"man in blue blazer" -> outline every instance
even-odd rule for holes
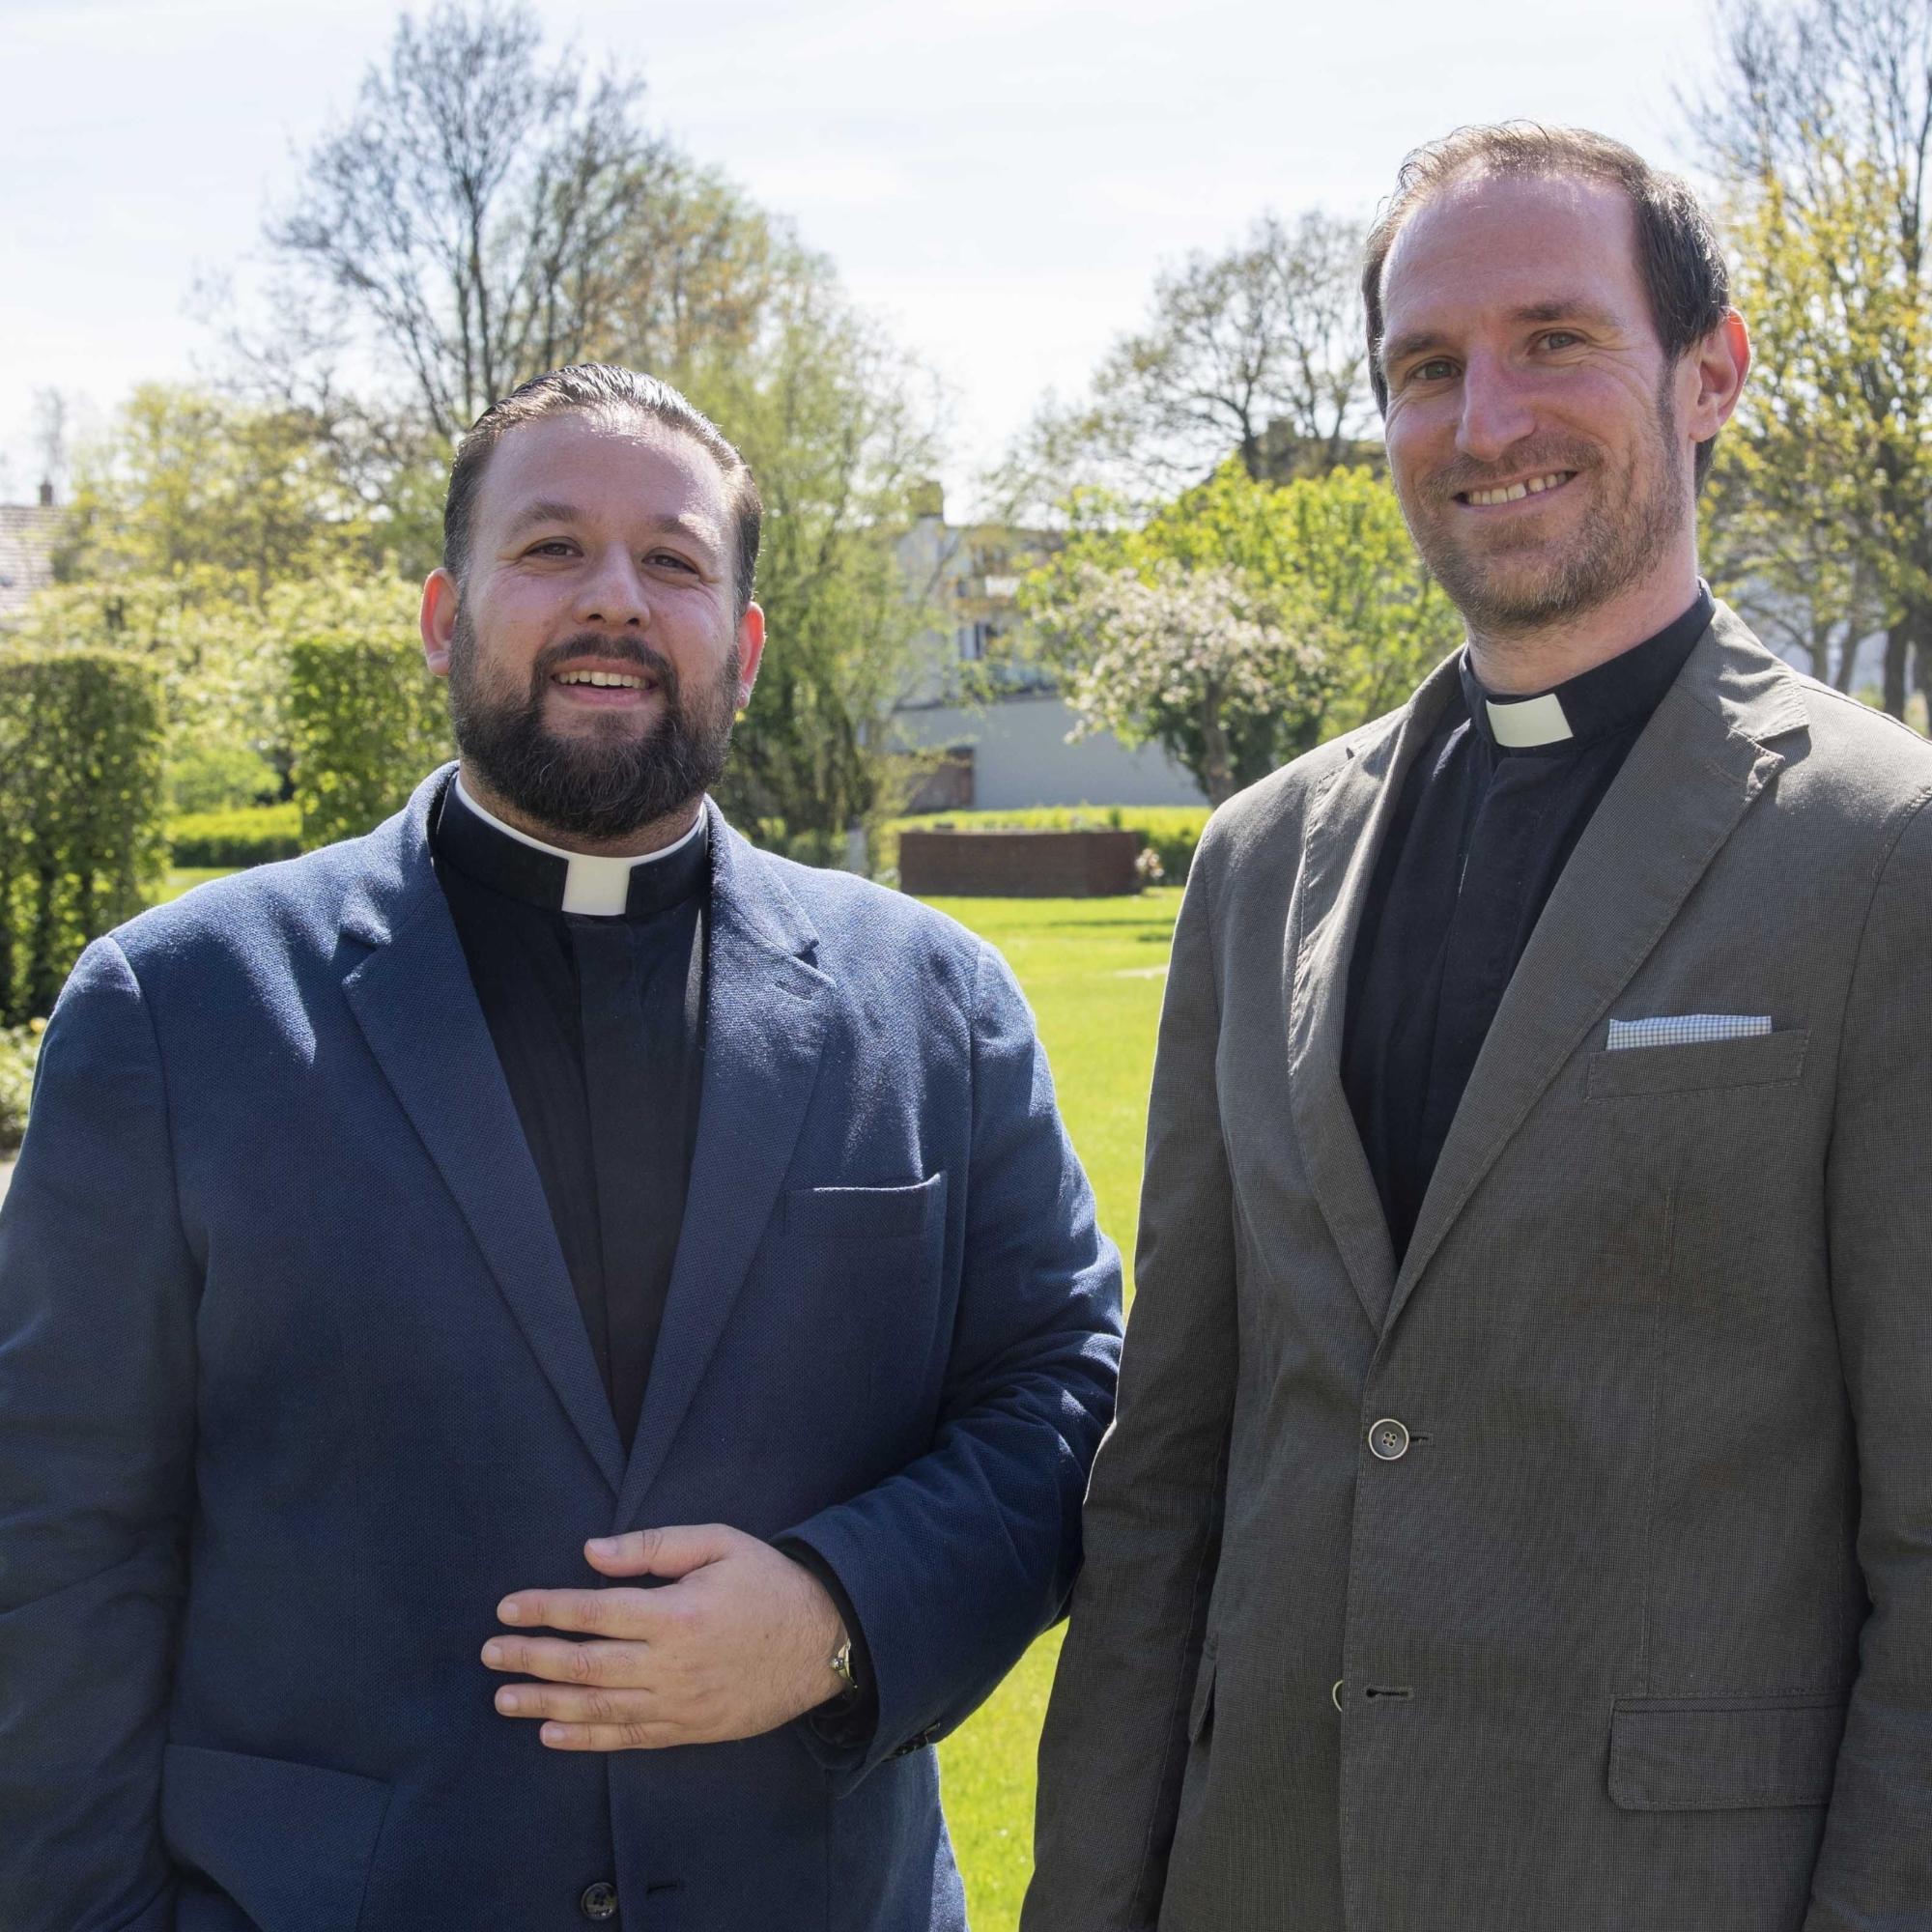
[[[764,644],[751,585],[759,506],[738,454],[672,390],[622,371],[577,368],[530,384],[478,420],[452,473],[445,557],[423,603],[430,664],[448,674],[461,758],[368,837],[202,889],[89,947],[46,1031],[32,1122],[0,1221],[0,1923],[11,1932],[482,1932],[617,1923],[670,1932],[900,1932],[965,1923],[929,1745],[970,1713],[1067,1599],[1087,1470],[1113,1401],[1120,1286],[1021,995],[992,950],[915,901],[755,852],[705,800]]]

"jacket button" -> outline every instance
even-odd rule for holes
[[[1379,1460],[1392,1463],[1401,1459],[1407,1452],[1410,1442],[1409,1433],[1405,1424],[1395,1418],[1383,1418],[1373,1424],[1369,1433],[1369,1445],[1373,1454]]]
[[[614,1886],[607,1882],[598,1882],[590,1885],[583,1890],[579,1901],[580,1909],[585,1918],[595,1921],[605,1921],[615,1918],[618,1908],[617,1894]]]

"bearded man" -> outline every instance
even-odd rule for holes
[[[908,1932],[965,1924],[929,1746],[976,1706],[1066,1598],[1087,1465],[1111,1409],[1120,1286],[1023,1001],[993,951],[910,899],[753,851],[707,801],[766,643],[753,590],[760,504],[738,452],[674,390],[618,369],[579,366],[532,381],[481,416],[458,454],[421,624],[431,668],[448,674],[460,765],[431,774],[399,815],[362,838],[200,890],[91,946],[46,1030],[34,1113],[0,1225],[0,1914],[10,1932],[393,1932],[607,1922],[700,1932],[785,1926]]]
[[[1397,712],[1312,753],[1225,806],[1200,847],[1179,922],[1157,1057],[1133,1314],[1117,1424],[1098,1459],[1087,1515],[1088,1561],[1046,1726],[1030,1932],[1925,1932],[1932,1897],[1932,749],[1905,727],[1782,666],[1698,580],[1694,497],[1750,360],[1716,235],[1688,189],[1599,135],[1520,126],[1464,130],[1411,156],[1368,247],[1367,341],[1394,484],[1421,556],[1465,615],[1469,641]]]

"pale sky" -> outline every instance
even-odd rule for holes
[[[851,292],[941,375],[952,398],[949,481],[957,497],[1049,389],[1076,392],[1113,336],[1137,322],[1157,267],[1233,242],[1264,207],[1369,214],[1407,147],[1459,124],[1520,114],[1590,125],[1680,167],[1689,159],[1673,87],[1693,90],[1712,63],[1706,0],[1637,0],[1581,13],[1542,0],[1378,0],[1315,8],[1273,0],[979,0],[971,6],[867,0],[715,0],[678,7],[627,0],[538,0],[552,41],[644,71],[648,115],[698,159],[720,165],[837,262]],[[99,418],[139,380],[187,378],[214,346],[189,306],[198,270],[248,275],[265,208],[293,184],[296,153],[347,111],[363,69],[385,51],[399,7],[371,0],[0,0],[0,501],[28,499],[38,476],[28,431],[37,387],[75,392]]]

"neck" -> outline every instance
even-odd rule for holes
[[[1694,551],[1689,551],[1667,568],[1652,572],[1642,582],[1584,611],[1547,626],[1517,630],[1470,628],[1469,646],[1472,668],[1483,688],[1498,696],[1547,692],[1638,644],[1683,614],[1699,593]]]
[[[605,839],[588,838],[547,824],[525,812],[494,790],[467,759],[460,762],[459,771],[465,793],[488,813],[527,836],[561,851],[590,857],[635,858],[647,856],[676,843],[693,830],[701,811],[702,798],[688,801],[673,811],[619,838]]]

